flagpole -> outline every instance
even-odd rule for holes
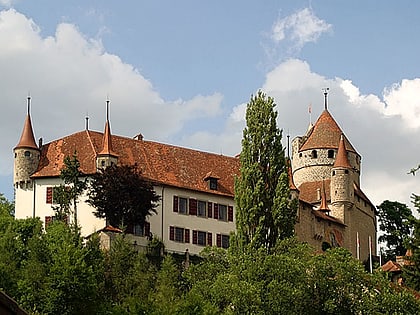
[[[357,231],[357,245],[356,243],[357,249],[357,258],[360,262],[360,245],[359,234]]]
[[[372,243],[371,236],[369,236],[369,259],[370,269],[370,273],[373,273],[372,258]]]

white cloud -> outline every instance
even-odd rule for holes
[[[58,25],[54,36],[43,38],[39,28],[33,21],[12,9],[0,12],[0,67],[2,75],[0,81],[3,91],[0,97],[0,102],[3,106],[1,115],[2,135],[0,139],[0,158],[2,162],[0,174],[10,174],[12,170],[12,149],[19,139],[26,111],[26,96],[29,90],[32,97],[32,120],[36,138],[43,137],[44,143],[84,129],[84,117],[88,111],[90,118],[90,129],[103,130],[105,115],[105,100],[108,94],[111,101],[111,123],[113,132],[122,135],[133,136],[141,131],[147,139],[167,141],[185,127],[189,122],[202,117],[215,117],[221,113],[222,95],[216,93],[212,95],[198,95],[189,100],[164,100],[154,88],[151,82],[143,77],[141,73],[130,65],[123,62],[118,56],[107,53],[99,40],[86,37],[72,24],[63,23]]]
[[[316,16],[312,10],[307,7],[284,18],[280,18],[273,24],[271,37],[274,42],[279,42],[287,39],[295,43],[297,47],[301,47],[309,42],[316,42],[320,36],[324,33],[331,31],[332,25],[327,23]]]
[[[0,5],[7,7],[11,7],[13,4],[14,3],[18,2],[14,0],[0,0]]]
[[[419,96],[420,92],[420,77],[412,80],[404,79],[401,83],[395,84],[384,90],[384,98],[386,105],[385,114],[391,116],[396,115],[400,116],[406,123],[407,127],[412,128],[420,128],[420,100]]]

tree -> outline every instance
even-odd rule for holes
[[[77,226],[77,201],[79,197],[85,190],[87,185],[85,180],[80,180],[83,174],[80,170],[80,163],[75,152],[72,157],[68,156],[64,157],[64,166],[61,172],[60,177],[64,182],[64,186],[63,184],[59,186],[54,189],[54,198],[57,202],[60,205],[54,209],[56,212],[58,217],[62,219],[70,213],[70,204],[73,204],[74,225]]]
[[[282,131],[278,129],[276,121],[277,115],[273,98],[266,96],[263,92],[259,91],[256,96],[252,96],[250,101],[247,105],[246,118],[246,126],[243,132],[242,149],[240,156],[241,167],[239,176],[235,181],[235,191],[237,240],[240,246],[248,244],[255,248],[263,247],[268,250],[274,247],[278,240],[290,237],[294,234],[294,226],[296,218],[296,201],[290,199],[289,182],[284,150],[281,143]]]
[[[387,260],[391,259],[395,260],[396,256],[400,256],[405,255],[406,251],[405,243],[409,238],[413,229],[412,224],[413,215],[411,210],[404,204],[394,201],[385,200],[377,207],[378,211],[379,229],[385,233],[378,238],[379,242],[385,242],[387,246],[386,255]]]
[[[133,225],[138,224],[143,225],[145,221],[146,217],[157,211],[155,209],[160,198],[155,192],[152,184],[144,179],[139,172],[136,165],[132,166],[127,165],[119,166],[114,165],[98,172],[93,176],[88,193],[88,203],[96,208],[95,215],[100,218],[106,218],[109,224],[115,226],[119,226],[131,224]]]
[[[408,247],[411,252],[411,256],[406,257],[408,264],[403,267],[403,278],[406,284],[415,290],[420,292],[420,219],[412,217],[411,221],[413,225],[413,234],[408,243]],[[413,193],[412,197],[413,203],[418,212],[420,210],[420,196]]]

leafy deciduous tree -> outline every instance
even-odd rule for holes
[[[296,201],[290,199],[289,182],[284,150],[281,143],[282,133],[277,127],[275,105],[273,98],[266,96],[263,92],[259,91],[256,96],[253,96],[247,106],[246,115],[246,127],[243,132],[242,149],[240,156],[241,167],[240,176],[235,182],[236,223],[237,231],[237,240],[240,246],[248,244],[255,248],[263,247],[269,250],[274,247],[278,240],[290,237],[294,234],[294,226],[296,218]]]
[[[410,237],[412,230],[412,220],[413,218],[412,211],[404,204],[394,201],[385,200],[377,207],[378,211],[379,229],[385,233],[379,237],[379,242],[385,242],[387,246],[386,255],[386,259],[390,259],[395,260],[396,256],[400,256],[405,255],[406,251],[405,243]]]
[[[156,194],[152,184],[141,177],[136,165],[132,166],[127,165],[119,166],[113,165],[97,173],[93,177],[88,194],[89,198],[87,202],[96,208],[95,216],[102,218],[106,218],[110,225],[117,226],[132,224],[144,224],[146,217],[157,211],[154,209],[161,197]]]

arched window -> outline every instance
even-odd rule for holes
[[[25,151],[24,154],[25,157],[30,157],[31,153],[30,155],[30,151]]]
[[[317,158],[317,151],[316,150],[312,150],[311,154],[311,158]]]

